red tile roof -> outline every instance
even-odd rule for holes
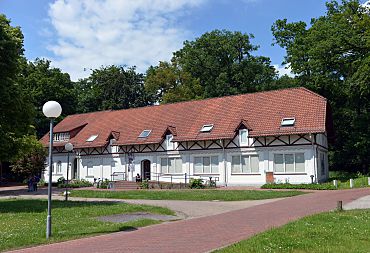
[[[174,141],[224,139],[232,139],[236,134],[235,129],[242,124],[250,128],[249,137],[311,133],[322,133],[326,131],[327,103],[325,98],[305,88],[292,88],[279,90],[254,93],[201,100],[151,106],[124,110],[108,111],[71,115],[62,120],[54,129],[56,133],[70,131],[79,127],[84,126],[70,141],[76,148],[105,146],[108,142],[110,136],[118,137],[116,144],[121,145],[158,143],[162,142],[164,133],[168,131],[175,133]],[[281,119],[291,117],[296,119],[294,127],[280,127]],[[209,132],[203,133],[199,130],[206,124],[214,124],[213,129]],[[139,138],[140,133],[145,129],[152,130],[148,138]],[[99,135],[93,142],[85,142],[91,135]],[[43,144],[48,145],[48,134],[41,139]],[[66,143],[55,142],[55,146],[61,146]]]

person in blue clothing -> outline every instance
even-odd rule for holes
[[[33,190],[33,176],[30,175],[28,178],[27,182],[28,188],[28,192],[32,192]]]
[[[32,181],[33,185],[33,191],[36,191],[37,193],[38,187],[37,186],[40,180],[41,179],[37,176],[34,176],[33,179],[33,183]]]

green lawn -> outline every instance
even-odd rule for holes
[[[99,198],[131,199],[141,199],[164,200],[183,200],[206,201],[213,200],[228,201],[251,200],[255,200],[277,198],[294,196],[302,194],[304,192],[296,191],[277,191],[245,190],[204,190],[186,189],[184,190],[146,190],[124,191],[108,191],[80,190],[76,190],[72,191],[71,196],[74,197]]]
[[[331,252],[336,253],[366,253],[370,252],[370,209],[365,210],[357,210],[341,212],[334,212],[324,213],[308,217],[302,219],[288,224],[280,228],[276,228],[230,246],[221,250],[214,251],[218,253],[259,252],[309,253],[313,252],[322,253],[327,253]]]
[[[262,185],[261,188],[266,189],[300,189],[321,190],[333,190],[346,189],[350,189],[350,182],[349,180],[345,181],[345,180],[342,181],[338,180],[338,189],[334,186],[332,181],[326,182],[327,183],[311,184],[301,184],[279,183],[272,183],[274,184],[269,183]],[[362,177],[353,178],[354,184],[354,188],[359,188],[370,187],[370,185],[368,185],[368,177],[366,176],[360,176]]]
[[[95,217],[107,215],[136,212],[147,212],[173,215],[174,213],[170,210],[165,208],[140,205],[134,205],[122,203],[106,203],[79,202],[71,201],[67,202],[61,201],[53,201],[52,206],[52,235],[51,242],[66,240],[87,236],[95,235],[103,233],[114,232],[159,223],[158,221],[150,220],[147,219],[123,223],[116,223],[97,221]],[[48,242],[45,238],[45,233],[47,210],[47,201],[43,200],[30,200],[0,200],[0,251],[16,248],[46,243]]]

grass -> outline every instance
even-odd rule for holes
[[[345,181],[344,180],[342,181],[338,180],[338,188],[336,188],[333,184],[332,180],[328,182],[324,183],[314,184],[299,184],[279,183],[270,183],[262,185],[261,188],[266,189],[301,189],[322,190],[329,190],[346,189],[350,189],[350,183],[349,179]],[[356,178],[354,176],[353,178],[354,184],[354,188],[357,188],[370,187],[368,184],[368,177],[366,176],[360,176]]]
[[[74,197],[97,198],[131,199],[141,199],[164,200],[182,200],[205,201],[217,200],[222,201],[256,200],[287,197],[303,194],[303,192],[295,191],[272,191],[250,190],[212,190],[204,189],[200,190],[190,189],[184,190],[146,190],[124,191],[108,191],[80,190],[72,191],[71,196]]]
[[[288,224],[279,228],[275,228],[263,233],[257,235],[251,238],[232,245],[223,249],[214,251],[218,253],[259,252],[309,253],[313,252],[322,253],[342,253],[347,253],[351,252],[362,253],[369,252],[370,246],[370,209],[365,210],[356,210],[341,212],[334,212],[324,213],[308,217],[302,219]]]
[[[0,200],[0,251],[52,242],[68,240],[88,236],[106,233],[126,230],[158,223],[157,221],[146,219],[123,223],[115,223],[98,221],[95,217],[116,214],[138,212],[146,212],[173,215],[173,211],[165,208],[142,205],[135,205],[123,203],[113,203],[79,202],[71,201],[67,202],[61,201],[53,201],[52,206],[52,238],[48,242],[45,238],[45,234],[47,210],[47,200],[32,200],[14,199],[12,200]]]

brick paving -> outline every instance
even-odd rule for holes
[[[46,252],[51,252],[55,253],[64,252],[77,252],[81,253],[88,252],[115,252],[159,252],[163,253],[168,252],[174,253],[189,252],[205,252],[231,244],[273,227],[277,227],[305,216],[334,209],[338,200],[348,203],[363,196],[370,195],[370,187],[361,189],[330,191],[318,191],[314,193],[302,195],[284,199],[277,201],[230,212],[211,216],[156,225],[139,229],[134,231],[124,232],[120,232],[99,236],[41,246],[15,251],[28,253],[35,252],[39,253]]]

